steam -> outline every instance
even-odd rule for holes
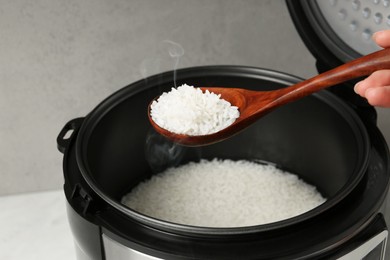
[[[173,59],[174,63],[173,67],[174,75],[174,84],[175,88],[177,87],[176,83],[177,75],[177,70],[179,63],[180,59],[184,54],[184,50],[181,45],[175,42],[169,40],[165,40],[162,42],[168,45],[168,52],[171,58]]]
[[[158,173],[170,167],[178,166],[182,161],[184,156],[188,150],[188,148],[179,145],[170,141],[156,132],[151,128],[146,137],[145,150],[145,157],[153,173]],[[180,44],[170,40],[164,40],[158,47],[157,54],[152,58],[142,60],[140,71],[145,80],[151,75],[161,73],[161,66],[163,62],[167,63],[164,69],[168,70],[173,68],[173,79],[174,87],[177,87],[177,71],[180,59],[184,54],[184,49]]]
[[[158,173],[163,171],[168,168],[178,166],[181,162],[186,152],[186,148],[170,141],[156,132],[152,128],[147,135],[145,147],[145,151],[146,159],[153,173]]]
[[[177,87],[177,70],[179,66],[179,62],[181,58],[184,54],[184,48],[180,44],[170,40],[164,40],[158,45],[156,50],[151,52],[154,56],[150,58],[146,58],[141,62],[140,71],[142,76],[146,81],[148,76],[157,74],[162,72],[162,70],[168,70],[173,69],[173,77],[174,87]]]

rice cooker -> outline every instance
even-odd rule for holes
[[[353,81],[314,94],[284,106],[265,116],[242,132],[222,142],[202,147],[185,147],[171,142],[158,135],[152,128],[148,120],[147,107],[151,100],[174,85],[174,72],[170,71],[149,77],[129,85],[112,94],[94,108],[87,116],[73,119],[66,123],[57,138],[58,150],[63,153],[64,192],[66,197],[68,218],[73,235],[78,259],[102,260],[137,259],[257,259],[386,259],[390,254],[387,244],[389,216],[386,200],[390,175],[390,155],[386,142],[377,127],[375,110],[352,91]],[[218,228],[184,225],[161,220],[137,212],[121,204],[120,199],[136,185],[167,168],[198,160],[211,158],[258,160],[275,165],[296,174],[306,182],[315,186],[328,199],[325,203],[301,215],[268,224],[240,227]],[[376,48],[367,35],[388,23],[389,1],[292,1],[286,1],[296,27],[310,50],[317,59],[317,67],[320,72],[372,51]],[[294,76],[266,69],[240,66],[205,66],[181,69],[175,72],[177,85],[242,87],[257,90],[271,90],[285,87],[303,80]]]

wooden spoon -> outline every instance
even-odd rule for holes
[[[311,78],[291,86],[280,89],[269,91],[257,91],[235,88],[211,87],[200,87],[203,91],[207,89],[216,94],[221,94],[221,97],[239,108],[240,115],[233,124],[222,130],[216,133],[205,135],[193,136],[174,133],[160,127],[153,121],[150,115],[150,104],[148,109],[149,120],[156,131],[171,140],[180,144],[188,146],[197,146],[206,145],[218,142],[228,138],[239,132],[253,123],[262,116],[283,105],[309,95],[322,89],[356,78],[368,75],[377,70],[386,69],[390,69],[390,48],[387,48],[359,58]]]

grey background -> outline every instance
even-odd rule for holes
[[[177,67],[220,64],[246,65],[274,69],[306,78],[316,74],[314,60],[299,37],[290,19],[284,0],[200,0],[196,1],[182,0],[40,0],[33,1],[23,0],[1,1],[0,12],[0,195],[54,189],[60,189],[63,183],[62,172],[62,155],[56,149],[56,138],[63,125],[72,118],[84,116],[108,95],[128,84],[149,75],[173,69],[176,61],[168,56],[169,47],[165,40],[179,43],[185,52]],[[379,109],[379,126],[390,144],[390,109]]]

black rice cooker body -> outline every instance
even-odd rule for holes
[[[167,72],[133,83],[110,96],[85,117],[72,120],[62,130],[57,139],[58,148],[64,155],[63,165],[65,182],[64,189],[68,204],[68,216],[77,246],[92,259],[104,259],[103,234],[127,247],[151,256],[166,259],[277,259],[321,258],[343,253],[342,249],[354,243],[354,239],[367,233],[363,231],[371,225],[383,225],[382,211],[388,188],[390,169],[388,148],[375,123],[367,119],[361,120],[357,112],[333,94],[323,91],[282,107],[261,119],[257,123],[231,139],[210,146],[195,148],[182,147],[171,143],[154,133],[148,121],[146,107],[152,99],[173,86],[173,72]],[[221,158],[259,160],[269,162],[297,174],[306,181],[317,186],[322,193],[328,197],[328,202],[313,210],[293,218],[265,225],[236,228],[214,228],[186,226],[170,223],[142,215],[120,204],[121,197],[138,183],[168,167],[203,158],[210,159],[215,157]],[[248,67],[232,66],[209,66],[184,69],[177,71],[177,86],[183,83],[206,86],[243,87],[262,90],[270,90],[293,84],[301,79],[274,71]],[[65,133],[74,130],[70,138],[65,138]],[[174,152],[166,153],[167,149]]]

